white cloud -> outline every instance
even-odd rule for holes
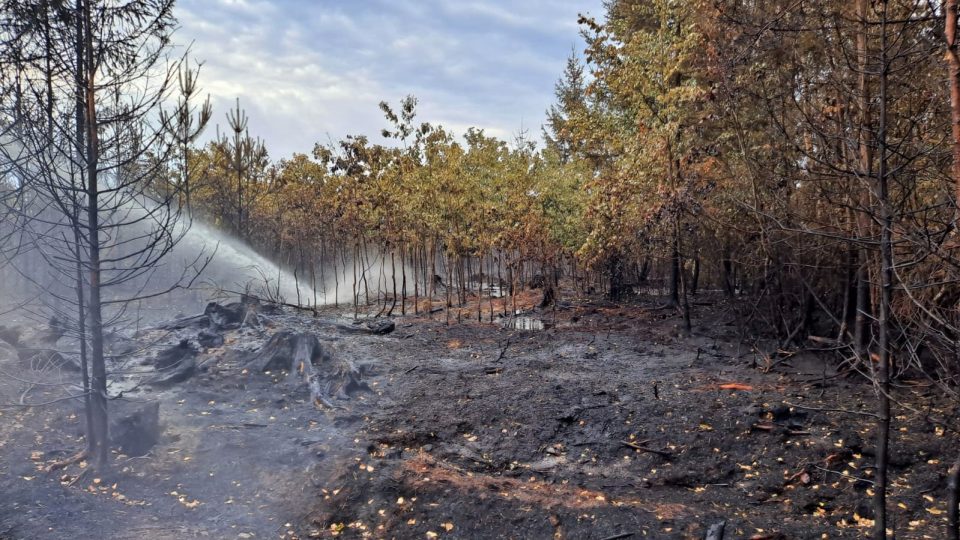
[[[372,0],[342,3],[295,0],[269,2],[264,0],[181,0],[176,10],[182,27],[176,38],[184,45],[193,42],[191,57],[205,62],[200,83],[215,104],[214,122],[225,126],[225,115],[238,96],[250,115],[250,132],[263,137],[275,159],[296,152],[309,152],[314,144],[350,134],[366,134],[376,142],[384,122],[376,104],[383,99],[392,103],[411,93],[420,98],[419,120],[443,125],[461,134],[472,125],[509,140],[522,123],[537,137],[545,109],[553,102],[552,89],[572,45],[581,46],[576,24],[577,12],[601,13],[600,0],[566,1],[529,0],[521,3],[508,1]]]

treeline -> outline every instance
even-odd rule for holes
[[[311,155],[298,154],[271,164],[263,144],[240,130],[188,153],[193,212],[281,263],[296,279],[317,289],[317,298],[284,299],[305,304],[335,299],[358,305],[381,303],[382,313],[418,313],[431,298],[459,305],[478,295],[486,302],[477,317],[493,318],[507,308],[507,302],[492,303],[496,299],[519,289],[534,279],[546,283],[551,295],[562,272],[574,272],[577,251],[583,244],[583,185],[593,172],[582,162],[564,161],[554,150],[539,151],[521,136],[510,144],[472,128],[460,140],[442,127],[415,121],[416,98],[406,97],[396,111],[385,102],[380,105],[389,126],[382,134],[394,141],[392,145],[372,144],[366,136],[349,136],[333,146],[316,146]],[[587,273],[579,272],[580,281],[586,286]],[[239,104],[233,118],[244,117]],[[170,178],[181,178],[174,170]]]

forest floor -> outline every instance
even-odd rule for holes
[[[696,306],[693,333],[684,333],[673,310],[659,309],[654,300],[618,305],[589,301],[536,315],[547,323],[544,330],[526,331],[473,322],[446,325],[442,319],[400,318],[395,332],[385,336],[343,334],[335,324],[343,315],[333,308],[317,318],[290,314],[268,320],[260,327],[227,332],[225,346],[200,354],[210,369],[171,389],[135,392],[131,399],[158,399],[164,433],[158,445],[144,458],[112,453],[109,471],[95,472],[85,461],[48,474],[42,467],[82,448],[80,412],[69,401],[30,409],[0,408],[0,539],[368,538],[702,538],[708,527],[725,519],[727,538],[860,538],[871,526],[872,418],[833,410],[871,411],[873,389],[861,379],[835,375],[831,359],[802,353],[769,369],[749,346],[740,344],[733,316],[717,304]],[[898,538],[942,538],[946,515],[944,474],[955,454],[952,438],[912,413],[897,412],[889,503]],[[278,330],[313,331],[339,355],[363,366],[371,391],[357,394],[334,409],[316,410],[305,388],[274,374],[254,373],[238,361]],[[56,386],[34,390],[55,400]]]

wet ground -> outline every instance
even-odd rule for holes
[[[821,409],[870,410],[872,389],[855,378],[838,377],[823,358],[801,354],[765,373],[763,360],[738,340],[732,317],[717,305],[699,306],[692,335],[679,329],[676,314],[645,302],[622,306],[586,302],[517,322],[445,324],[442,319],[400,318],[395,332],[385,336],[344,333],[335,310],[319,318],[286,314],[257,327],[227,332],[225,346],[204,352],[197,361],[208,370],[169,390],[132,392],[127,399],[159,399],[164,435],[151,453],[138,459],[113,453],[110,471],[93,472],[90,463],[79,463],[50,474],[42,466],[82,448],[79,411],[67,402],[29,409],[0,408],[0,538],[595,538],[701,538],[708,527],[725,520],[727,538],[860,538],[870,526],[872,418]],[[944,473],[953,458],[953,441],[934,426],[905,411],[897,419],[891,502],[899,538],[940,538],[946,514]],[[371,390],[337,402],[335,409],[314,407],[306,388],[294,379],[246,370],[241,359],[279,330],[313,331],[340,356],[362,365]],[[57,387],[35,388],[30,398],[56,397]]]

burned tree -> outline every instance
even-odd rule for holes
[[[176,127],[179,117],[157,114],[175,90],[182,60],[169,61],[170,36],[174,29],[173,1],[76,0],[73,4],[36,0],[4,2],[0,33],[2,108],[2,159],[22,196],[4,207],[6,217],[17,222],[19,239],[41,263],[42,272],[21,272],[27,280],[50,296],[43,309],[54,312],[78,339],[88,426],[88,450],[103,467],[108,454],[107,389],[108,368],[105,356],[105,328],[122,322],[131,301],[154,297],[189,282],[202,269],[197,259],[170,273],[163,261],[190,225],[181,220],[177,189],[170,191],[164,164],[181,148],[172,133],[197,130],[198,126]]]

